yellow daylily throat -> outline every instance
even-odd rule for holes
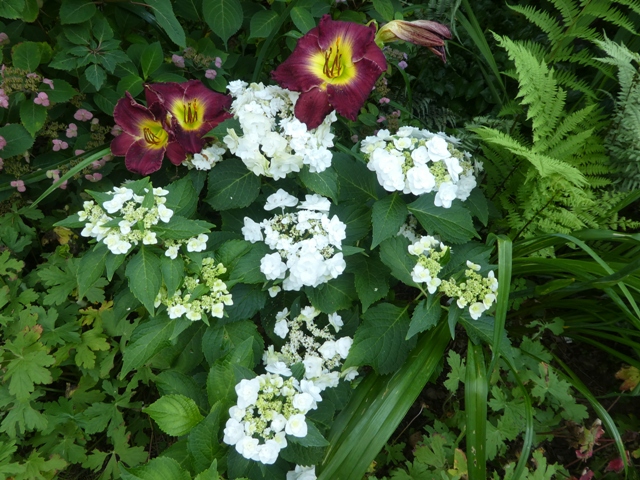
[[[352,61],[352,52],[351,45],[342,41],[342,38],[338,36],[335,41],[329,48],[323,52],[318,52],[311,57],[310,71],[323,80],[323,85],[319,87],[322,89],[327,84],[341,85],[348,83],[356,77],[356,68]]]
[[[176,117],[184,130],[197,130],[203,125],[203,106],[199,103],[197,97],[189,101],[179,101],[174,103],[171,113]]]
[[[164,148],[168,141],[168,134],[159,122],[148,121],[144,121],[140,126],[143,133],[144,140],[145,140],[149,148],[159,149]]]

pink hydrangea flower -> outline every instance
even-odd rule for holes
[[[106,159],[105,161],[104,158],[93,162],[91,163],[92,167],[94,170],[98,170],[104,166],[106,162]]]
[[[222,59],[220,57],[216,57],[214,62],[216,67],[219,68],[221,68],[222,64]]]
[[[402,70],[406,69],[408,65],[406,61],[403,60],[398,63],[398,68],[402,69]]]
[[[46,107],[50,105],[49,99],[47,94],[43,92],[39,92],[36,98],[34,99],[34,103],[37,104],[41,105]]]
[[[54,90],[54,85],[53,80],[45,78],[43,78],[42,82],[50,87],[50,89]]]
[[[101,180],[102,178],[102,174],[95,172],[97,173],[90,174],[86,174],[85,177],[88,180],[92,182],[96,182]]]
[[[118,126],[117,124],[113,126],[110,133],[114,136],[116,137],[120,135],[123,131],[122,126],[121,128],[119,124]]]
[[[381,116],[377,119],[377,123],[380,123],[386,121],[386,117],[382,116]]]
[[[86,151],[81,149],[77,149],[74,152],[74,156],[75,154],[77,156],[82,154]]]
[[[207,69],[205,73],[205,77],[212,80],[216,78],[217,74],[216,70],[212,69]]]
[[[93,118],[93,114],[87,110],[85,109],[80,109],[74,114],[74,118],[79,121],[88,121],[92,119]]]
[[[9,97],[5,94],[4,90],[0,88],[0,107],[4,108],[8,108],[9,104]]]
[[[27,78],[34,79],[38,79],[41,77],[36,73],[31,72],[33,73],[27,73]]]
[[[184,57],[174,54],[172,56],[172,62],[176,67],[181,68],[185,68],[185,64]]]
[[[95,125],[99,124],[99,118],[94,118],[91,120],[91,124]]]
[[[51,142],[53,142],[53,146],[52,151],[57,151],[64,150],[68,148],[68,143],[58,139],[55,139]]]
[[[48,170],[46,173],[46,177],[54,179],[54,182],[58,180],[59,180],[59,175],[60,171],[57,169],[51,169],[53,170]]]
[[[10,184],[11,186],[16,188],[18,192],[25,192],[26,190],[26,188],[23,180],[13,180],[15,181],[11,181]]]
[[[381,99],[380,97],[379,103],[382,104],[388,104],[390,101],[390,99],[386,97],[382,97]]]
[[[10,41],[8,36],[6,33],[2,32],[1,34],[0,32],[0,46],[2,46],[10,43]]]
[[[0,136],[0,150],[3,150],[7,143],[6,139],[4,137]]]
[[[74,123],[70,123],[66,131],[66,137],[69,138],[77,137],[77,125]]]

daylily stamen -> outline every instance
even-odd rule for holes
[[[333,78],[341,76],[342,71],[342,55],[340,52],[340,38],[338,37],[336,41],[336,52],[330,67],[329,65],[333,51],[333,48],[330,47],[328,52],[325,52],[325,61],[323,69],[323,73],[329,78]]]
[[[192,124],[198,122],[198,112],[197,101],[195,100],[192,102],[188,102],[186,106],[184,106],[183,113],[183,119],[184,123],[188,124]]]
[[[158,145],[161,141],[161,139],[157,135],[152,132],[150,128],[143,128],[143,133],[145,141],[149,144],[156,145]]]

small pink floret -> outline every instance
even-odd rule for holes
[[[217,71],[213,69],[207,69],[205,73],[205,77],[211,80],[213,80],[215,79],[217,75]]]
[[[222,59],[220,57],[216,57],[214,62],[216,67],[219,68],[221,68],[222,64]]]
[[[66,137],[69,138],[77,137],[77,125],[73,123],[70,123],[66,131]]]
[[[184,57],[175,54],[173,55],[172,56],[172,62],[176,67],[181,68],[185,68],[185,64]]]
[[[26,188],[23,180],[13,180],[15,181],[11,181],[10,184],[12,187],[16,188],[18,192],[25,192],[26,190]]]
[[[79,121],[88,121],[92,119],[93,118],[93,114],[87,110],[85,109],[80,109],[74,114],[74,118]]]
[[[53,144],[52,151],[57,151],[64,150],[68,148],[68,143],[58,139],[54,139],[53,142],[52,140]]]
[[[46,107],[50,105],[49,99],[47,94],[43,92],[39,92],[36,98],[34,99],[34,103],[37,104],[41,105]]]

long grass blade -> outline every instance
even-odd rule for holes
[[[512,269],[512,246],[511,239],[503,235],[497,237],[499,261],[498,262],[498,276],[499,286],[497,296],[497,302],[492,349],[492,358],[488,371],[492,373],[500,356],[500,351],[501,347],[500,343],[504,330],[508,308]]]
[[[481,345],[474,345],[469,339],[468,343],[465,388],[466,440],[469,480],[486,480],[486,433],[488,385],[484,357]]]
[[[330,445],[321,464],[317,466],[318,480],[350,480],[362,478],[371,463],[393,433],[441,361],[449,341],[449,335],[445,321],[440,323],[437,327],[423,334],[405,364],[394,375],[380,376],[373,373],[356,389],[356,393],[334,423],[328,437]],[[361,394],[360,389],[367,389],[366,395]]]

